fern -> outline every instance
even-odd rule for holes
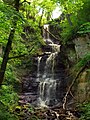
[[[90,22],[88,22],[82,25],[81,26],[79,29],[80,30],[76,33],[81,34],[90,33]]]

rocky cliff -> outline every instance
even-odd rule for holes
[[[73,95],[75,96],[72,96],[76,98],[74,99],[79,102],[82,102],[90,100],[90,35],[88,34],[86,34],[86,35],[78,37],[73,40],[71,44],[68,45],[63,47],[62,51],[64,56],[66,56],[66,68],[68,69],[68,73],[73,75],[70,76],[72,76],[71,79],[69,86],[70,86],[70,85],[75,78],[76,76],[77,78],[74,83],[72,90]],[[77,71],[76,69],[77,64],[79,67],[79,64],[82,64],[81,67],[77,68],[79,69]],[[80,72],[80,74],[78,74],[78,76],[77,75],[77,73],[78,73]],[[82,61],[84,62],[79,62]],[[81,70],[82,68],[82,72]],[[87,63],[84,63],[85,62]]]

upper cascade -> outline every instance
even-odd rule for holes
[[[43,38],[46,43],[50,46],[52,47],[52,52],[60,52],[60,47],[61,45],[54,43],[52,39],[50,39],[49,24],[45,24],[47,25],[44,25],[43,30]]]

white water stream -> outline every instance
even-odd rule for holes
[[[58,44],[56,44],[50,39],[49,32],[46,31],[49,31],[49,25],[44,25],[43,35],[44,39],[45,42],[49,44],[47,45],[50,46],[52,50],[48,52],[46,50],[46,53],[48,53],[48,56],[46,60],[43,73],[40,72],[40,65],[43,58],[42,57],[38,57],[38,61],[37,76],[37,81],[39,81],[39,96],[38,100],[39,106],[41,106],[45,107],[51,103],[52,101],[52,104],[56,102],[57,102],[56,95],[56,91],[57,81],[54,77],[54,72],[55,74],[54,70],[55,66],[55,61],[56,63],[55,59],[60,51],[60,45]]]

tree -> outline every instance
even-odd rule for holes
[[[51,19],[52,13],[53,11],[56,7],[56,3],[51,0],[41,0],[37,1],[39,0],[34,0],[30,2],[28,2],[28,0],[24,1],[22,1],[22,4],[20,8],[22,13],[26,18],[28,21],[32,20],[34,22],[37,24],[38,24],[39,27],[46,23],[47,21]]]
[[[9,56],[9,55],[11,48],[12,43],[14,36],[17,23],[17,19],[19,19],[15,16],[14,15],[13,19],[12,23],[13,21],[13,25],[9,35],[7,44],[5,50],[3,58],[1,65],[0,74],[0,86],[1,86],[3,81],[6,68]],[[16,0],[13,2],[15,2],[14,6],[17,12],[19,11],[19,4],[20,0]]]
[[[59,0],[61,1],[57,0],[53,0],[55,1],[60,5],[62,12],[62,14],[63,12],[70,26],[74,25],[73,24],[73,22],[71,20],[71,16],[72,14],[77,15],[78,12],[81,8],[82,10],[83,3],[84,5],[83,0]]]

